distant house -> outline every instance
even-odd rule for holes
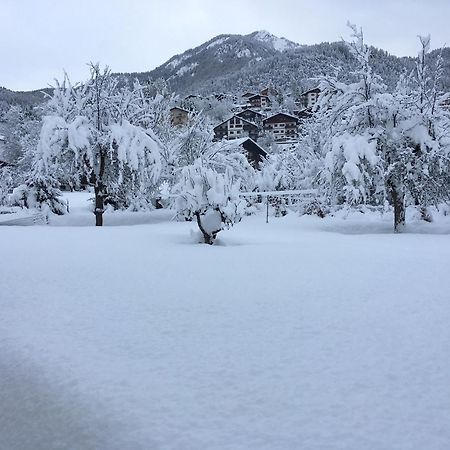
[[[298,139],[298,130],[299,118],[295,116],[289,114],[283,113],[278,113],[268,118],[263,120],[263,125],[265,133],[270,133],[276,141],[290,141]]]
[[[302,104],[304,108],[312,108],[317,102],[318,98],[320,94],[320,89],[317,87],[313,89],[311,89],[301,94],[300,98],[301,100],[301,104]]]
[[[270,107],[271,103],[271,101],[269,97],[265,95],[257,94],[247,98],[248,102],[248,103],[251,108],[255,108],[262,109]]]
[[[313,114],[312,109],[313,108],[307,108],[299,110],[294,110],[292,114],[299,118],[300,122],[300,123],[312,117]]]
[[[258,169],[260,164],[263,159],[267,157],[267,152],[251,138],[246,137],[238,139],[232,140],[227,142],[226,146],[221,150],[224,151],[232,149],[234,151],[239,150],[237,149],[245,150],[247,158],[251,165],[257,169]]]
[[[215,140],[230,139],[236,139],[244,137],[249,137],[256,141],[259,136],[259,131],[258,126],[251,122],[243,118],[236,115],[233,115],[232,117],[223,122],[218,125],[213,129],[215,137],[214,138]]]
[[[445,100],[440,103],[442,104],[440,104],[442,108],[446,109],[450,109],[450,98],[449,98],[445,99]]]
[[[188,123],[189,117],[190,112],[188,110],[175,106],[177,107],[172,107],[170,110],[171,122],[173,126],[184,125]]]
[[[276,96],[279,94],[277,90],[272,87],[266,87],[260,91],[260,94],[264,96],[270,96],[268,95]]]
[[[262,122],[262,121],[265,117],[263,114],[257,111],[248,108],[236,114],[237,116],[245,119],[259,126]]]

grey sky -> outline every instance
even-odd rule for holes
[[[26,90],[44,87],[56,77],[60,79],[64,68],[73,80],[83,80],[87,74],[86,62],[97,61],[109,65],[113,71],[146,71],[158,66],[175,54],[196,46],[219,34],[228,33],[244,34],[263,29],[302,44],[308,44],[339,40],[340,36],[348,37],[346,25],[347,19],[363,27],[367,42],[397,55],[415,55],[417,47],[416,34],[432,34],[432,49],[450,43],[450,0],[245,0],[10,0],[0,0],[0,52],[1,58],[0,85],[17,90]]]

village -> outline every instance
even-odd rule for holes
[[[213,129],[214,135],[214,141],[231,140],[235,141],[236,146],[243,148],[247,153],[249,161],[256,167],[267,154],[267,150],[257,141],[264,137],[269,137],[273,142],[282,147],[290,147],[297,144],[302,124],[312,116],[314,107],[318,100],[320,90],[316,87],[301,94],[294,104],[296,108],[290,113],[276,110],[272,98],[279,94],[274,88],[265,88],[258,93],[246,92],[240,97],[236,96],[231,96],[231,101],[233,102],[232,115],[225,120],[215,125]],[[174,127],[187,125],[191,116],[196,114],[195,101],[205,99],[198,95],[191,94],[185,97],[178,106],[173,106],[170,110],[171,123]],[[230,96],[223,94],[212,94],[213,98],[219,101],[230,99]]]

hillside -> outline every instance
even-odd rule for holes
[[[309,46],[297,44],[264,31],[260,31],[245,35],[220,35],[197,47],[175,56],[150,72],[122,74],[127,77],[137,78],[141,81],[161,78],[167,80],[172,91],[183,94],[221,92],[238,93],[244,90],[261,88],[270,84],[282,91],[298,92],[308,88],[315,84],[314,78],[334,72],[336,68],[340,68],[340,77],[346,79],[354,68],[354,62],[344,43],[340,42],[318,44]],[[397,57],[374,47],[372,51],[374,68],[383,78],[389,87],[394,87],[400,74],[405,71],[410,72],[414,67],[414,57]],[[450,74],[450,49],[446,48],[443,52],[446,69],[443,73]],[[445,75],[445,88],[450,89],[450,75]],[[440,50],[435,50],[431,55],[434,60]]]
[[[119,74],[127,81],[136,78],[143,82],[152,79],[165,79],[172,91],[181,94],[208,94],[216,92],[239,93],[244,90],[261,88],[271,84],[279,90],[297,93],[310,87],[315,83],[314,78],[331,73],[340,68],[340,78],[347,79],[354,68],[354,62],[343,42],[323,43],[308,46],[295,43],[284,38],[275,36],[266,31],[257,31],[247,35],[235,35],[229,34],[219,35],[199,46],[174,56],[155,69],[147,72]],[[414,66],[414,58],[393,56],[382,50],[373,48],[373,66],[389,87],[394,87],[400,74],[405,71],[410,72]],[[18,104],[23,106],[37,104],[44,98],[40,90],[28,92],[15,92],[0,87],[0,105]],[[442,52],[445,64],[444,77],[444,88],[450,90],[450,48],[445,48]],[[430,55],[434,60],[441,50],[434,50]]]

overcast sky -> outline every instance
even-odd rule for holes
[[[91,61],[109,65],[113,71],[127,72],[151,70],[174,55],[201,44],[219,34],[230,33],[246,34],[262,29],[302,44],[308,44],[338,40],[349,35],[346,25],[348,20],[363,27],[367,43],[377,46],[397,55],[415,55],[417,47],[416,34],[432,34],[432,49],[450,43],[450,0],[195,0],[0,0],[0,85],[15,90],[27,90],[45,87],[56,77],[61,78],[64,68],[74,82],[87,77],[87,62]]]

